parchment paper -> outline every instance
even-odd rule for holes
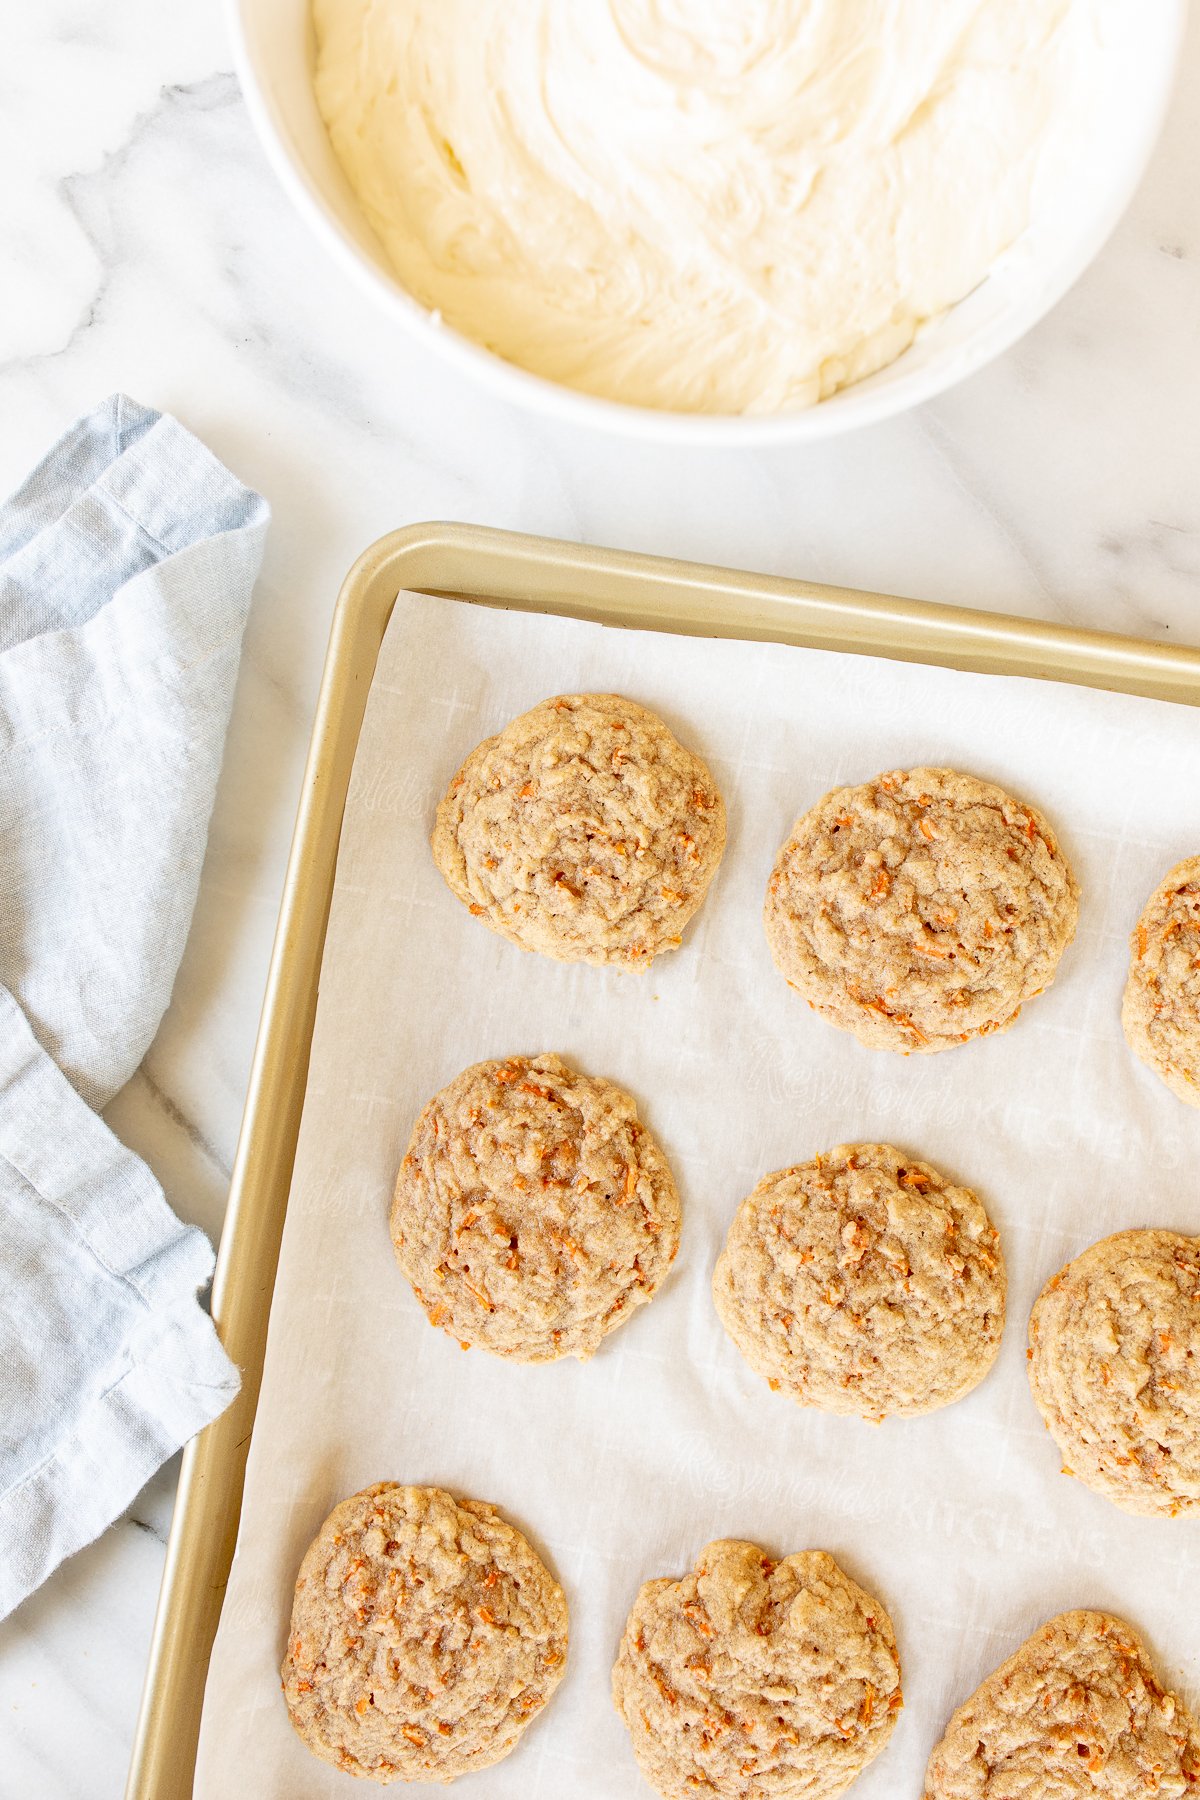
[[[366,1787],[316,1761],[293,1736],[277,1685],[296,1565],[333,1503],[378,1478],[437,1484],[497,1503],[551,1562],[572,1611],[568,1674],[551,1704],[507,1761],[458,1784],[465,1800],[633,1800],[647,1793],[609,1696],[609,1673],[625,1615],[643,1579],[685,1571],[710,1538],[744,1535],[777,1554],[823,1546],[890,1608],[902,1653],[906,1706],[890,1745],[854,1787],[855,1800],[917,1800],[926,1758],[952,1708],[1042,1620],[1068,1606],[1110,1607],[1146,1631],[1168,1679],[1195,1702],[1200,1681],[1200,1520],[1138,1521],[1063,1475],[1026,1386],[1025,1321],[1043,1281],[1090,1241],[1117,1228],[1153,1224],[1200,1233],[1200,1121],[1131,1057],[1118,1026],[1129,931],[1148,892],[1173,862],[1200,849],[1200,716],[1191,709],[1079,689],[785,648],[641,634],[406,595],[396,605],[370,697],[346,814],[296,1172],[281,1257],[237,1551],[208,1684],[196,1794],[202,1800],[343,1800]],[[815,1017],[773,970],[759,921],[766,877],[792,819],[833,785],[924,762],[955,765],[997,780],[1047,811],[1083,884],[1081,929],[1053,986],[1007,1034],[929,1058],[870,1052]],[[669,1282],[589,1363],[522,1367],[458,1346],[429,1325],[394,1263],[385,1220],[395,1173],[420,1105],[464,1066],[481,1058],[547,1050],[629,1087],[675,1168],[686,1209],[682,1248]],[[928,1418],[874,1426],[800,1409],[751,1374],[720,1329],[708,1292],[712,1266],[735,1208],[761,1174],[851,1138],[891,1140],[978,1189],[1001,1231],[1009,1269],[1009,1323],[997,1367],[969,1398]],[[729,802],[729,844],[721,871],[682,947],[639,976],[551,963],[501,941],[450,897],[426,844],[436,802],[466,752],[517,713],[555,691],[620,690],[658,710],[708,760]]]

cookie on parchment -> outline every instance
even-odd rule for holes
[[[1028,1370],[1033,1396],[1071,1474],[1129,1512],[1169,1516],[1200,1509],[1200,1239],[1158,1228],[1122,1231],[1089,1247],[1046,1283],[1030,1317]]]
[[[738,1209],[713,1276],[714,1301],[724,1327],[752,1369],[800,1404],[874,1420],[926,1413],[961,1398],[985,1376],[998,1353],[1005,1317],[1006,1275],[998,1235],[976,1195],[890,1145],[860,1143],[839,1146],[823,1156],[765,1177]]]
[[[1200,856],[1177,864],[1150,897],[1130,938],[1131,964],[1122,1006],[1122,1026],[1131,1048],[1163,1081],[1174,1094],[1189,1105],[1200,1108]]]
[[[1109,1800],[1177,1800],[1200,1792],[1200,1743],[1196,1723],[1182,1702],[1161,1687],[1141,1637],[1121,1619],[1096,1611],[1072,1611],[1057,1616],[1036,1632],[958,1708],[928,1761],[924,1800],[1067,1800],[1070,1795]]]
[[[677,1252],[682,1221],[679,1196],[667,1162],[628,1094],[607,1080],[575,1073],[554,1054],[474,1064],[433,1097],[418,1119],[398,1176],[391,1212],[391,1233],[396,1256],[431,1321],[461,1341],[522,1362],[544,1362],[568,1355],[588,1360],[603,1339],[655,1293]]]
[[[571,694],[546,700],[476,748],[463,764],[438,808],[432,840],[433,859],[454,894],[491,928],[524,948],[560,960],[638,968],[679,943],[685,926],[701,905],[725,845],[725,804],[704,762],[679,742],[658,715],[617,694]]]
[[[893,1626],[883,1606],[848,1578],[828,1553],[808,1550],[775,1562],[753,1543],[721,1539],[706,1546],[692,1571],[680,1580],[653,1579],[641,1587],[627,1622],[613,1672],[613,1702],[627,1727],[642,1775],[664,1800],[694,1800],[703,1794],[729,1800],[835,1799],[882,1750],[893,1730],[902,1702],[899,1660]]]
[[[765,896],[764,929],[778,969],[816,1011],[872,1048],[933,1053],[1012,1026],[1023,1004],[1050,984],[1077,922],[1078,886],[1044,817],[994,784],[949,769],[920,768],[885,773],[864,785],[835,789],[798,820],[778,856]]]
[[[441,1489],[381,1482],[341,1502],[328,1517],[301,1563],[282,1674],[284,1697],[295,1729],[311,1752],[345,1772],[379,1782],[448,1781],[503,1759],[548,1700],[564,1673],[569,1620],[564,1594],[526,1539],[489,1504],[455,1498]]]

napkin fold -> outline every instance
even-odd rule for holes
[[[114,1137],[96,1112],[135,1072],[167,1006],[193,911],[252,587],[261,559],[269,509],[175,421],[118,395],[72,426],[0,512],[0,1617],[115,1518],[167,1457],[230,1402],[240,1381],[196,1295],[214,1262],[206,1238],[177,1221],[149,1169]]]

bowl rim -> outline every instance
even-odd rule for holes
[[[500,398],[559,422],[642,442],[701,448],[765,447],[817,442],[898,416],[924,404],[989,365],[1047,316],[1096,259],[1130,206],[1160,138],[1179,72],[1189,9],[1188,0],[1170,0],[1172,12],[1165,26],[1164,49],[1138,130],[1105,205],[1098,207],[1090,230],[1076,244],[1074,253],[954,355],[898,375],[876,388],[859,382],[803,409],[761,414],[718,414],[660,409],[619,402],[566,386],[509,361],[429,313],[397,280],[372,264],[290,152],[277,107],[251,50],[246,18],[256,0],[224,0],[236,76],[253,127],[277,179],[293,205],[335,262],[423,345]],[[903,365],[904,353],[890,367]]]

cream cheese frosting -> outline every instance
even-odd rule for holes
[[[1053,132],[1066,130],[1087,59],[1090,0],[314,0],[316,96],[338,160],[405,289],[448,324],[512,362],[568,386],[627,403],[688,412],[774,412],[804,407],[892,362],[922,326],[971,291],[1026,227],[1041,157]]]

